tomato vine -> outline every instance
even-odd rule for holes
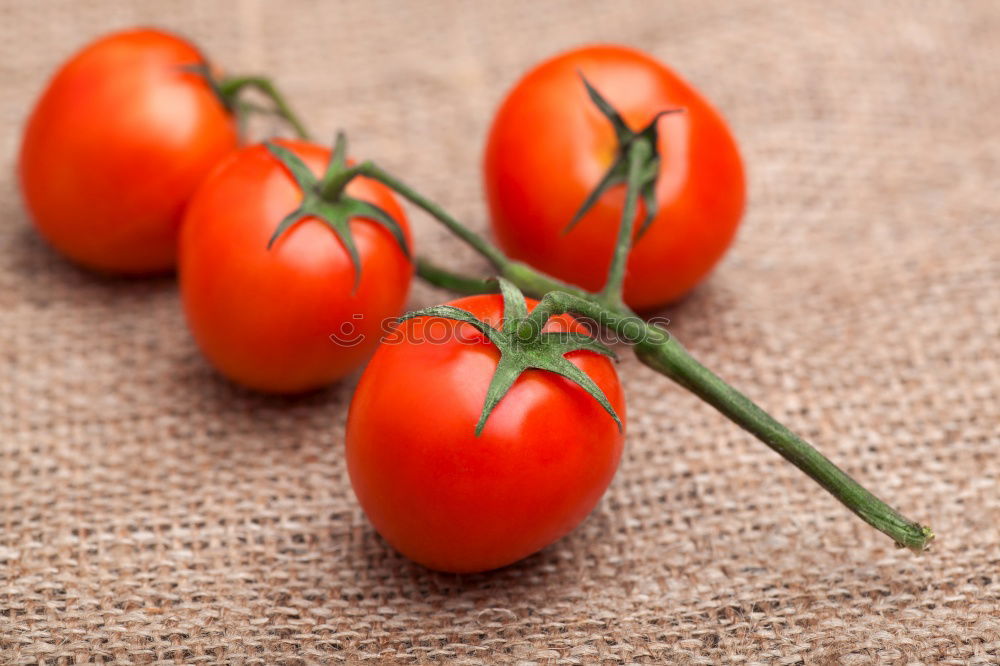
[[[625,304],[622,293],[625,262],[631,249],[638,197],[645,197],[647,205],[655,207],[649,184],[655,181],[657,166],[655,120],[641,132],[631,133],[611,106],[585,81],[591,100],[613,124],[621,142],[618,157],[570,226],[602,192],[613,185],[625,184],[626,195],[617,242],[606,284],[599,292],[589,292],[556,279],[524,263],[510,259],[504,252],[402,181],[369,160],[340,170],[336,182],[340,188],[359,175],[380,182],[434,218],[492,265],[499,280],[458,274],[421,257],[417,261],[417,274],[428,283],[460,293],[473,294],[517,289],[542,299],[531,315],[521,314],[499,332],[466,314],[434,307],[406,315],[402,319],[420,316],[443,316],[472,323],[495,343],[509,360],[515,357],[515,340],[534,341],[550,316],[568,313],[588,317],[610,329],[632,345],[637,358],[647,366],[689,390],[807,474],[865,522],[892,538],[896,544],[920,553],[935,538],[931,529],[907,518],[870,492],[808,443],[698,361],[669,332],[641,319]],[[477,429],[478,433],[505,390],[527,366],[557,372],[555,356],[550,353],[544,361],[536,355],[533,363],[523,357],[509,363],[500,362]],[[604,398],[584,386],[608,410]]]

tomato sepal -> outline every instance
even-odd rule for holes
[[[613,187],[622,184],[635,189],[643,200],[646,214],[638,229],[637,237],[641,237],[652,223],[658,211],[655,189],[660,171],[660,157],[658,149],[658,121],[662,116],[684,112],[683,108],[666,109],[658,112],[644,128],[637,132],[628,127],[621,115],[580,72],[581,79],[592,102],[613,127],[618,143],[615,159],[597,184],[590,192],[562,233],[569,233],[605,193]],[[630,177],[630,151],[642,150],[641,166],[636,177]]]
[[[555,373],[580,387],[599,403],[614,420],[620,433],[623,429],[623,423],[603,391],[586,373],[567,359],[565,355],[574,351],[589,351],[617,360],[613,351],[592,337],[579,332],[542,332],[543,322],[537,322],[529,317],[524,295],[512,282],[498,277],[496,281],[502,295],[504,308],[503,321],[498,329],[467,311],[450,305],[436,306],[408,313],[399,318],[400,322],[419,317],[435,317],[468,323],[485,336],[500,351],[500,358],[488,388],[480,417],[475,427],[476,437],[481,434],[490,415],[516,381],[526,370],[535,369]],[[532,334],[524,335],[524,324],[541,324]]]
[[[272,156],[284,166],[302,192],[303,198],[298,207],[289,213],[280,221],[266,245],[270,250],[280,237],[302,219],[313,217],[323,222],[333,231],[348,253],[354,270],[353,290],[357,289],[361,276],[361,262],[350,225],[351,219],[362,218],[375,222],[389,231],[407,258],[411,259],[411,252],[402,226],[387,211],[373,203],[346,195],[344,189],[351,180],[359,175],[356,170],[348,168],[346,162],[346,139],[344,133],[338,133],[328,168],[322,180],[318,179],[300,158],[287,148],[274,142],[265,142],[265,146]]]

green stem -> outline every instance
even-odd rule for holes
[[[430,284],[455,292],[468,295],[495,292],[499,288],[487,279],[465,276],[440,267],[423,257],[417,257],[416,264],[417,275]]]
[[[639,190],[642,185],[643,169],[652,154],[652,149],[644,138],[638,138],[629,144],[627,149],[626,196],[613,257],[605,285],[597,295],[602,302],[617,307],[623,305],[623,286],[627,261],[632,244]]]
[[[510,261],[499,249],[452,217],[440,206],[426,198],[404,183],[383,170],[372,162],[366,162],[356,167],[358,173],[381,183],[385,185],[444,224],[451,231],[493,264],[496,268],[501,268]]]
[[[346,184],[356,177],[363,176],[377,181],[385,185],[432,216],[493,265],[502,276],[516,283],[525,293],[539,298],[551,291],[560,291],[584,297],[591,296],[588,292],[577,287],[541,273],[524,263],[510,259],[501,251],[480,235],[469,229],[441,207],[372,162],[368,161],[341,171],[322,187],[321,196],[330,200],[336,199]],[[419,275],[431,284],[462,293],[486,293],[497,289],[485,278],[469,277],[452,272],[437,266],[425,258],[419,258],[417,268]]]
[[[633,345],[637,356],[643,363],[689,390],[764,443],[807,474],[863,520],[892,538],[898,544],[919,552],[925,549],[934,536],[930,529],[908,519],[871,493],[814,448],[692,357],[682,345],[665,331],[642,320],[630,312],[609,309],[587,298],[552,291],[544,297],[532,312],[519,323],[517,336],[526,341],[537,335],[551,316],[569,312],[591,318],[606,328],[614,331]]]
[[[557,291],[586,298],[592,298],[591,294],[583,290],[536,271],[529,266],[517,261],[507,260],[506,264],[498,268],[499,274],[515,283],[524,294],[539,298],[550,292]],[[498,288],[490,278],[468,276],[443,268],[423,257],[418,257],[417,262],[417,274],[429,284],[463,294],[476,294],[496,292]]]
[[[653,338],[636,343],[635,352],[643,363],[690,390],[735,423],[755,436],[808,475],[868,524],[891,537],[896,543],[917,552],[923,551],[934,537],[931,529],[909,520],[867,490],[808,443],[777,421],[740,392],[736,390],[693,358],[678,341],[671,337],[665,340]]]
[[[500,275],[515,283],[525,294],[540,298],[550,292],[557,291],[583,298],[594,299],[593,295],[580,288],[547,275],[536,270],[530,266],[518,261],[509,260],[499,267]]]
[[[619,334],[623,340],[633,344],[649,335],[669,336],[666,332],[648,324],[630,310],[610,308],[596,301],[593,296],[551,291],[543,296],[532,312],[521,321],[516,330],[517,336],[526,342],[540,334],[541,330],[552,316],[570,312],[590,318],[603,328],[612,330]]]
[[[321,183],[318,187],[320,196],[323,200],[333,202],[338,201],[347,185],[351,181],[360,174],[360,167],[351,167],[338,171]]]
[[[291,108],[283,96],[268,78],[257,76],[240,76],[227,78],[219,82],[218,87],[220,93],[229,104],[234,104],[239,92],[245,88],[251,87],[256,89],[273,102],[275,109],[275,114],[287,122],[292,128],[298,137],[305,140],[311,140],[310,135],[304,124],[298,116]]]

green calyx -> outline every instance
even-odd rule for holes
[[[646,213],[639,227],[638,236],[642,236],[655,218],[658,208],[655,190],[660,168],[660,157],[658,149],[658,122],[661,116],[684,112],[682,108],[667,109],[656,114],[644,128],[637,132],[629,128],[619,113],[589,82],[581,73],[581,78],[591,100],[597,108],[611,123],[618,141],[618,146],[615,159],[602,178],[587,197],[563,232],[570,232],[583,217],[610,188],[623,184],[635,189],[643,201]],[[638,169],[630,169],[631,160],[639,161]]]
[[[346,185],[361,173],[356,169],[348,167],[346,159],[346,136],[340,131],[337,136],[330,161],[322,179],[317,179],[309,168],[291,151],[277,143],[265,142],[266,148],[288,171],[302,191],[303,199],[299,206],[280,221],[268,243],[269,250],[281,236],[302,219],[313,217],[324,223],[333,231],[348,253],[354,269],[354,290],[359,285],[361,274],[361,262],[350,226],[352,218],[363,218],[381,225],[391,233],[405,255],[410,259],[410,250],[402,227],[388,212],[373,203],[349,196],[345,192]]]
[[[578,385],[600,404],[616,422],[620,432],[623,428],[622,422],[603,392],[589,376],[566,358],[566,353],[585,349],[615,359],[614,353],[607,347],[588,335],[576,332],[542,332],[540,327],[530,336],[518,335],[519,326],[529,318],[524,296],[518,288],[502,277],[497,280],[503,298],[504,310],[502,327],[495,328],[466,311],[456,307],[446,305],[431,307],[406,314],[400,318],[399,322],[418,317],[436,317],[468,323],[482,333],[500,352],[501,356],[489,386],[481,414],[475,429],[476,436],[480,435],[491,413],[517,379],[528,369],[537,369],[555,373]]]

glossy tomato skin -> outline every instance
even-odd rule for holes
[[[480,437],[474,435],[488,385],[498,362],[499,351],[470,325],[441,319],[421,318],[405,321],[395,336],[380,346],[361,378],[350,408],[346,438],[346,459],[352,484],[360,503],[377,531],[402,554],[432,569],[453,572],[477,572],[501,567],[534,553],[568,533],[588,515],[606,489],[619,463],[624,438],[613,420],[585,390],[552,373],[531,369],[519,378],[491,414]],[[579,351],[566,356],[596,382],[625,422],[625,401],[612,361],[593,352]],[[500,324],[503,308],[500,295],[479,295],[451,302],[496,326]],[[553,318],[548,330],[580,330],[569,316]]]
[[[57,250],[78,263],[101,272],[135,274],[164,272],[174,267],[178,231],[185,204],[208,171],[237,146],[237,129],[233,118],[200,75],[182,70],[203,61],[197,49],[185,40],[157,30],[142,29],[113,34],[93,42],[67,62],[52,79],[29,117],[21,148],[19,172],[24,199],[36,228]]]
[[[698,92],[665,66],[642,52],[618,46],[588,46],[559,55],[538,66],[517,83],[497,112],[489,136],[484,159],[484,182],[495,236],[507,253],[559,278],[591,290],[602,288],[608,271],[624,201],[624,185],[607,192],[571,232],[563,230],[614,159],[617,143],[609,122],[590,101],[580,78],[581,72],[619,112],[632,130],[644,128],[659,110],[683,107],[687,112],[661,118],[658,125],[661,166],[656,191],[660,211],[651,226],[635,245],[626,268],[625,301],[635,309],[649,310],[680,298],[706,276],[731,244],[744,209],[745,190],[744,173],[738,148],[724,120]]]
[[[282,234],[268,250],[268,242],[280,221],[301,203],[303,194],[283,165],[261,144],[239,150],[208,177],[196,193],[187,210],[180,240],[179,274],[182,302],[187,321],[199,348],[220,372],[242,385],[265,392],[294,393],[322,387],[346,375],[365,361],[380,340],[384,320],[399,316],[405,304],[413,272],[412,264],[389,231],[374,222],[355,218],[350,225],[362,263],[360,281],[354,290],[355,274],[348,253],[335,233],[317,218],[305,218]],[[399,222],[409,240],[409,228],[404,213],[387,187],[360,177],[348,184],[347,193],[380,206]],[[295,153],[319,177],[325,169],[331,153],[325,148],[304,141],[277,141]]]

